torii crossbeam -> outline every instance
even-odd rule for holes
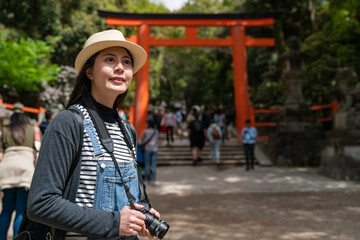
[[[99,16],[105,17],[108,25],[117,26],[133,26],[138,28],[138,34],[126,39],[142,46],[149,55],[151,46],[209,46],[232,47],[233,57],[234,88],[236,119],[236,124],[239,140],[241,131],[245,124],[245,120],[248,118],[254,119],[250,114],[249,106],[248,79],[247,70],[246,47],[255,47],[264,46],[271,47],[275,45],[274,38],[252,38],[245,35],[245,27],[254,27],[273,26],[275,18],[281,13],[241,14],[134,14],[113,12],[98,10]],[[149,101],[149,57],[145,64],[136,75],[134,124],[140,138],[146,127],[148,105]],[[186,30],[184,38],[178,39],[160,39],[150,36],[150,26],[184,26]],[[206,26],[231,27],[231,35],[225,38],[215,39],[208,39],[198,38],[197,33],[197,27]]]

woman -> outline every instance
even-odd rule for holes
[[[28,213],[30,219],[50,226],[56,229],[53,239],[138,239],[138,235],[153,238],[144,223],[145,215],[129,206],[128,192],[134,197],[136,202],[140,200],[140,191],[135,159],[135,145],[127,140],[127,133],[122,126],[126,125],[133,129],[128,122],[120,119],[117,112],[126,95],[134,74],[142,67],[146,60],[146,52],[139,45],[126,41],[122,33],[116,30],[107,30],[93,35],[89,38],[75,60],[75,68],[79,74],[66,108],[81,111],[83,118],[83,133],[73,112],[69,110],[62,111],[55,117],[47,129],[40,152],[29,196]],[[96,113],[100,115],[113,144],[114,151],[111,155],[105,146],[99,143],[99,132],[91,115],[91,109],[95,109]],[[69,176],[79,148],[82,144],[79,167]],[[150,212],[159,218],[159,213],[152,208]],[[142,209],[142,205],[135,203],[135,209]],[[118,164],[121,175],[115,169]],[[70,191],[65,191],[70,184]],[[69,196],[66,201],[63,196]]]
[[[194,119],[190,122],[188,129],[189,129],[190,146],[192,150],[193,164],[193,166],[196,166],[198,162],[202,161],[201,155],[202,157],[202,150],[204,146],[205,142],[206,130],[203,123],[200,118],[200,114],[194,107],[193,112]]]
[[[15,104],[15,112],[10,118],[10,125],[8,128],[4,128],[1,136],[0,149],[0,190],[3,191],[2,206],[2,211],[0,217],[0,240],[7,240],[7,234],[10,224],[13,211],[16,211],[13,227],[13,235],[16,236],[23,214],[26,204],[31,180],[34,170],[35,162],[36,158],[34,126],[31,125],[28,117],[21,112],[22,104]]]
[[[222,133],[217,121],[213,118],[212,118],[210,122],[210,125],[207,130],[207,138],[210,144],[210,148],[211,152],[212,160],[214,160],[216,164],[218,169],[220,168],[220,149]]]
[[[144,180],[147,181],[149,180],[150,170],[150,166],[151,164],[152,176],[152,184],[156,186],[156,163],[158,148],[158,139],[159,135],[158,131],[155,127],[155,122],[149,120],[147,123],[148,127],[144,132],[142,138],[141,136],[140,142],[143,146],[144,150],[145,166],[145,171]]]
[[[165,116],[163,116],[161,125],[165,125],[166,136],[167,140],[167,145],[170,146],[170,139],[173,144],[174,140],[173,136],[174,128],[175,126],[176,128],[176,120],[175,115],[168,106],[164,115]]]

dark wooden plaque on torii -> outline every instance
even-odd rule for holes
[[[254,38],[245,35],[245,27],[254,27],[273,26],[275,18],[279,16],[279,13],[239,14],[135,14],[112,12],[98,10],[99,16],[105,17],[108,25],[117,26],[131,26],[138,27],[138,32],[137,36],[132,36],[126,39],[140,45],[144,48],[148,55],[150,54],[149,47],[154,46],[205,46],[232,47],[233,57],[234,88],[236,119],[236,124],[239,140],[241,137],[241,130],[245,125],[245,120],[248,118],[254,119],[249,110],[249,104],[248,81],[247,68],[246,47],[255,47],[266,46],[271,47],[275,45],[275,40],[272,38]],[[135,96],[133,122],[140,138],[146,127],[149,98],[149,57],[145,64],[136,75]],[[174,39],[158,39],[150,35],[150,26],[184,26],[186,30],[184,38]],[[197,37],[197,27],[204,26],[231,27],[231,35],[225,38],[207,39]]]

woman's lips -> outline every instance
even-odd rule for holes
[[[110,78],[110,81],[115,82],[113,83],[120,84],[125,83],[125,79],[124,78],[116,77],[114,78]]]

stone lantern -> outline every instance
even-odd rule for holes
[[[302,89],[302,85],[304,77],[305,79],[305,74],[303,70],[303,55],[299,51],[299,45],[296,38],[293,37],[288,40],[288,50],[283,54],[279,58],[282,64],[283,69],[283,73],[282,77],[286,84],[287,88],[287,98],[284,105],[284,109],[290,109],[294,110],[298,109],[301,105],[305,104],[305,100],[303,96]]]
[[[320,148],[322,133],[320,124],[316,122],[316,120],[309,106],[307,105],[302,92],[302,84],[305,77],[304,66],[303,61],[304,57],[299,51],[299,45],[295,37],[288,40],[288,50],[279,58],[282,64],[283,68],[282,78],[285,82],[287,87],[287,97],[278,119],[276,128],[274,132],[270,134],[269,143],[269,151],[274,164],[280,166],[318,166],[320,157]]]
[[[355,180],[360,180],[360,86],[358,83],[358,78],[354,68],[350,67],[338,68],[335,78],[336,82],[336,87],[339,103],[339,110],[333,117],[333,128],[331,132],[327,133],[327,137],[322,147],[320,172],[325,175],[338,179]]]

